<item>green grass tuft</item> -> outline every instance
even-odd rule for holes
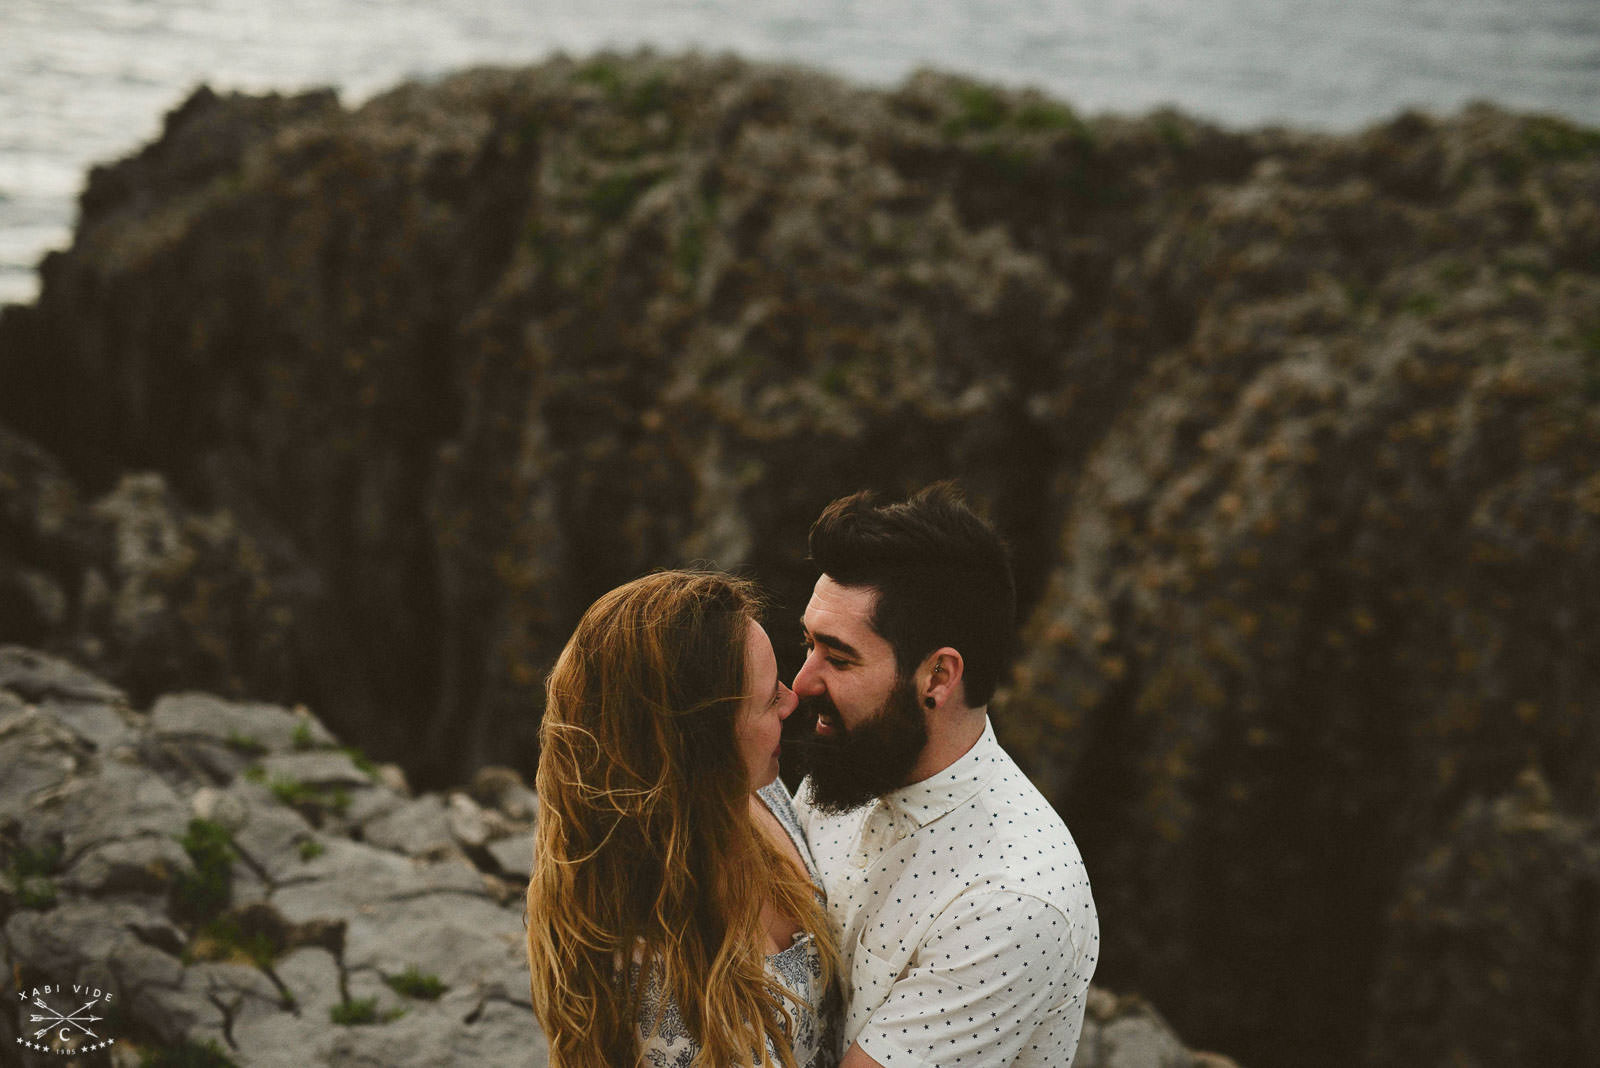
[[[1528,150],[1535,158],[1545,161],[1580,159],[1600,153],[1600,130],[1585,128],[1555,117],[1539,116],[1528,120],[1523,129],[1523,141]]]
[[[380,1014],[377,1008],[377,998],[368,998],[348,1000],[330,1008],[330,1018],[333,1023],[345,1026],[360,1026],[392,1021],[405,1014],[405,1009],[396,1009]]]
[[[403,996],[421,1000],[436,1000],[449,989],[437,976],[421,973],[415,965],[411,965],[403,972],[397,975],[383,977],[386,984]]]
[[[5,865],[8,880],[15,889],[17,902],[21,908],[42,911],[53,906],[57,899],[57,888],[51,877],[59,867],[63,853],[61,845],[52,842],[36,847],[20,846],[12,852]]]
[[[142,1051],[140,1055],[140,1068],[238,1068],[236,1064],[213,1039],[203,1043],[185,1042],[176,1046],[167,1046],[160,1049]]]
[[[654,177],[637,171],[623,169],[616,171],[597,180],[590,188],[585,199],[588,209],[602,222],[613,223],[623,218],[640,196],[654,181]]]
[[[333,1023],[345,1026],[367,1025],[377,1022],[378,1017],[376,997],[343,1001],[330,1009],[330,1018]]]
[[[193,863],[194,871],[181,873],[172,885],[173,907],[181,918],[202,923],[213,918],[226,908],[231,897],[231,868],[235,853],[230,832],[224,826],[208,820],[195,819],[190,822],[186,834],[178,839]]]
[[[376,764],[367,754],[357,747],[349,745],[342,750],[351,760],[356,767],[370,778],[376,780],[378,776],[378,768]]]
[[[315,789],[295,778],[288,776],[276,776],[270,781],[269,788],[274,797],[284,804],[293,806],[320,804],[320,796]]]
[[[230,733],[225,743],[227,747],[247,757],[258,757],[268,752],[268,747],[256,738],[235,731]]]
[[[1047,101],[1033,101],[1025,104],[1019,109],[1015,117],[1015,125],[1020,129],[1027,131],[1054,131],[1078,128],[1083,126],[1075,113],[1067,106]]]
[[[1004,124],[1010,115],[1009,103],[1001,91],[992,87],[973,83],[964,83],[956,87],[954,94],[958,107],[958,112],[950,127],[952,132],[993,130]]]
[[[233,917],[219,917],[205,924],[199,933],[199,950],[193,954],[195,959],[218,960],[223,961],[242,960],[264,969],[275,960],[282,948],[267,934],[261,930],[247,935]]]

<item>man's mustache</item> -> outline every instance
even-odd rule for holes
[[[836,707],[827,697],[818,696],[801,699],[795,710],[783,723],[782,740],[785,761],[799,771],[809,772],[817,759],[832,759],[847,736]],[[818,718],[827,716],[835,732],[830,735],[819,735],[815,729]]]
[[[800,698],[795,710],[784,723],[783,736],[786,743],[791,737],[815,737],[815,726],[819,718],[826,717],[835,730],[842,732],[844,727],[837,708],[829,698],[823,695]]]

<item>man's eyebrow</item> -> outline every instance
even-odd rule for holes
[[[828,646],[838,652],[843,653],[846,657],[858,660],[862,659],[861,654],[854,647],[835,636],[820,632],[814,632],[803,628],[805,634],[811,641]]]

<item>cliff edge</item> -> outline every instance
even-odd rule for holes
[[[600,592],[652,568],[706,560],[768,583],[779,636],[806,602],[805,529],[828,499],[866,486],[898,491],[953,474],[988,508],[1014,547],[1025,633],[1015,674],[994,704],[996,729],[1074,829],[1103,909],[1102,982],[1149,996],[1189,1039],[1261,1065],[1578,1064],[1600,1057],[1600,719],[1600,667],[1590,641],[1600,617],[1600,132],[1481,104],[1447,117],[1408,113],[1349,136],[1216,128],[1174,112],[1086,119],[1061,102],[929,71],[887,91],[731,58],[602,55],[403,86],[351,110],[329,93],[249,97],[196,91],[145,150],[90,174],[73,247],[43,262],[41,299],[0,319],[0,638],[68,658],[122,688],[137,709],[183,689],[319,709],[333,731],[432,790],[468,781],[484,763],[532,768],[544,673],[582,609]]]

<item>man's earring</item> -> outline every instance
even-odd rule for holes
[[[937,706],[934,698],[930,696],[924,698],[924,702],[925,707],[931,710]]]

